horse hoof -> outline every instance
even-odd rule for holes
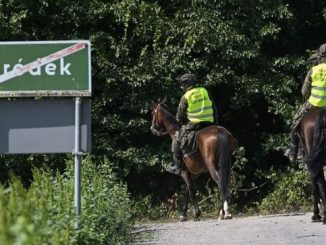
[[[224,219],[232,219],[233,218],[231,214],[227,214],[229,215],[225,215]]]
[[[225,212],[222,210],[220,210],[219,216],[218,220],[224,220],[225,216]]]
[[[322,224],[325,225],[326,223],[326,219],[325,215],[322,219]]]
[[[188,220],[188,219],[187,215],[180,215],[179,217],[179,221],[184,222]]]
[[[195,221],[199,220],[200,214],[201,216],[201,211],[199,210],[194,210],[193,215],[194,215],[194,219]]]
[[[199,221],[200,219],[200,214],[198,214],[194,216],[194,221]]]
[[[312,222],[321,222],[322,221],[322,217],[319,215],[313,215],[311,218]]]

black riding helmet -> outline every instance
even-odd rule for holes
[[[326,60],[326,43],[325,43],[321,45],[320,46],[318,50],[319,54],[319,56],[324,60]]]
[[[187,73],[183,75],[177,79],[178,83],[181,87],[186,88],[190,86],[195,85],[196,81],[197,83],[197,78],[194,74],[188,73]]]
[[[317,59],[318,59],[318,51],[315,52],[307,59],[312,62],[313,61]]]

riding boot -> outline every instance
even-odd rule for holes
[[[291,143],[290,147],[286,150],[285,155],[286,156],[288,157],[290,161],[296,161],[297,159],[298,150],[299,138],[295,129],[294,128],[291,132],[290,140],[291,138]]]
[[[297,156],[298,161],[299,160],[303,160],[305,156],[305,154],[302,144],[299,144],[299,146]]]
[[[172,174],[181,175],[182,170],[182,166],[181,164],[182,158],[181,145],[180,141],[176,141],[174,145],[173,156],[174,161],[169,164],[166,169],[166,171],[172,173]]]

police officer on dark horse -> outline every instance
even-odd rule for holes
[[[195,219],[198,219],[200,215],[199,207],[196,201],[192,181],[192,177],[205,172],[209,172],[212,178],[220,187],[222,199],[222,206],[220,214],[220,219],[233,217],[228,212],[229,190],[228,185],[232,163],[231,156],[237,145],[237,141],[228,130],[223,127],[217,125],[217,115],[216,108],[213,101],[204,87],[195,87],[196,77],[192,74],[185,74],[178,79],[180,86],[185,93],[180,100],[176,117],[169,111],[165,100],[154,106],[152,116],[151,132],[159,137],[168,133],[171,136],[174,156],[174,162],[167,167],[167,171],[174,174],[180,175],[186,183],[190,198],[194,206],[194,211]],[[181,149],[181,143],[184,137],[194,130],[198,132],[196,139],[197,150],[188,156],[184,156]],[[187,219],[188,199],[186,199],[186,203],[183,209],[183,214],[179,217],[183,221]]]
[[[326,225],[326,183],[323,168],[326,163],[326,44],[322,44],[319,48],[316,54],[318,58],[318,64],[315,64],[308,72],[303,86],[302,91],[308,100],[301,108],[295,117],[291,133],[291,145],[287,153],[291,161],[296,160],[297,156],[299,139],[304,147],[305,155],[306,155],[305,162],[310,175],[314,200],[314,207],[312,221],[322,221]],[[321,198],[324,208],[324,215],[322,219],[319,213],[318,202]]]
[[[301,90],[302,94],[307,101],[302,105],[294,116],[290,134],[291,144],[284,155],[288,156],[291,161],[294,161],[298,159],[302,159],[303,155],[299,146],[299,138],[301,127],[301,120],[310,110],[315,109],[321,108],[326,106],[326,91],[325,89],[326,85],[323,80],[322,75],[325,68],[326,58],[326,44],[323,44],[311,57],[310,59],[313,63],[314,66],[309,70],[305,78],[304,83]]]
[[[194,130],[198,130],[212,124],[218,125],[217,109],[214,101],[210,97],[207,90],[203,87],[195,87],[196,80],[196,76],[192,74],[183,74],[178,80],[179,84],[181,88],[185,93],[181,98],[177,110],[176,119],[179,125],[180,130],[176,131],[175,136],[174,142],[172,143],[173,151],[172,149],[174,161],[168,165],[166,170],[171,173],[179,175],[181,174],[182,167],[181,166],[182,159],[181,144],[181,140],[186,136],[187,132]]]

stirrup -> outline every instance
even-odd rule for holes
[[[288,157],[290,161],[296,161],[297,159],[297,150],[293,148],[289,148],[285,151],[284,156]]]
[[[305,156],[304,154],[304,150],[301,148],[303,147],[299,148],[297,155],[297,159],[299,160],[303,160]]]
[[[181,164],[176,164],[175,162],[171,162],[167,167],[166,170],[167,172],[178,175],[181,175],[182,169],[180,165]]]

